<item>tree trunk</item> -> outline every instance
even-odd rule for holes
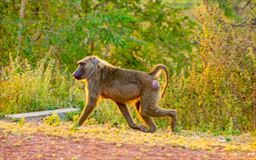
[[[25,8],[26,0],[21,0],[20,13],[20,20],[18,34],[18,47],[17,51],[18,55],[20,53],[23,39],[22,33],[23,31],[23,21],[25,14]]]

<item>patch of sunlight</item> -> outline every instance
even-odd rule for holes
[[[152,134],[123,128],[120,129],[116,128],[112,128],[109,124],[103,125],[85,125],[76,129],[72,129],[73,123],[67,122],[63,122],[58,126],[50,126],[46,124],[38,124],[26,123],[20,126],[19,123],[9,122],[0,121],[0,131],[6,134],[25,135],[42,134],[52,136],[57,136],[66,138],[71,137],[76,141],[82,138],[95,138],[107,142],[115,142],[119,145],[126,144],[140,144],[147,145],[151,146],[168,145],[191,149],[198,149],[207,150],[222,149],[226,151],[243,151],[256,152],[256,137],[248,135],[232,136],[232,142],[224,141],[218,137],[207,136],[205,135],[202,136],[194,134],[183,135],[179,134],[174,134],[170,131],[158,131]],[[246,141],[244,140],[246,136]]]

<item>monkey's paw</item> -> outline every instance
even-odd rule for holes
[[[137,129],[141,131],[146,133],[147,132],[147,128],[141,125],[137,125],[139,126],[136,126],[136,130]]]

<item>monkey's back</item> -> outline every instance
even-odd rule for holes
[[[102,96],[105,98],[110,98],[119,103],[126,103],[126,102],[134,100],[140,97],[143,89],[145,86],[150,84],[152,80],[155,80],[155,78],[147,73],[145,72],[128,69],[119,68],[115,67],[107,67],[102,74],[101,80],[103,88],[101,92]]]

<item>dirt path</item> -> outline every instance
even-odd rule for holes
[[[255,155],[249,153],[243,152],[226,152],[219,150],[211,151],[197,150],[193,150],[177,147],[167,146],[158,146],[136,145],[124,144],[110,143],[106,143],[101,140],[90,138],[77,139],[75,138],[67,138],[43,135],[39,134],[29,135],[9,134],[3,133],[0,128],[0,160],[34,160],[38,159],[47,160],[71,160],[69,159],[76,160],[93,160],[102,159],[106,160],[110,159],[112,160],[119,159],[123,160],[138,159],[152,159],[156,160],[160,159],[175,160],[230,160],[253,159]]]

